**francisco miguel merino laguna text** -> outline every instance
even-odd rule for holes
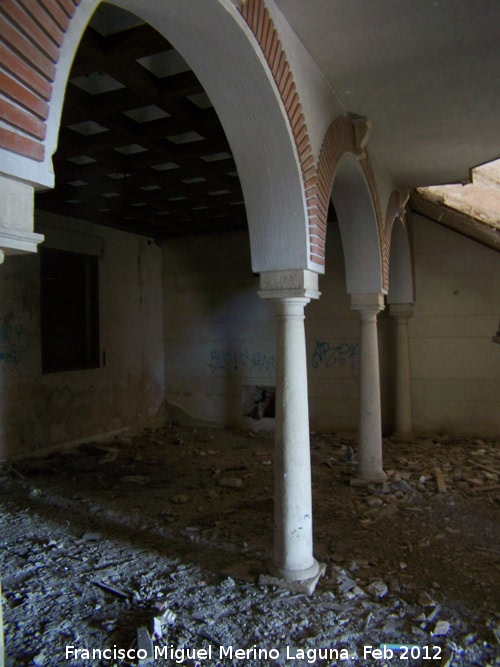
[[[281,650],[277,648],[262,648],[255,645],[251,648],[242,649],[231,646],[219,646],[216,651],[210,644],[206,649],[190,648],[177,648],[172,645],[162,647],[154,646],[154,659],[167,659],[181,665],[186,660],[195,660],[200,661],[216,659],[243,660],[276,660],[281,656],[285,656],[287,660],[301,659],[313,664],[318,660],[349,660],[349,653],[346,648],[339,649],[333,648],[310,648],[304,649],[286,646]],[[146,649],[120,649],[115,644],[112,648],[98,649],[78,648],[74,646],[66,646],[65,656],[66,660],[95,660],[99,659],[114,660],[145,660],[148,656]]]

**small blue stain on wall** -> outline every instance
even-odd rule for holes
[[[3,372],[13,372],[15,375],[19,370],[19,366],[24,356],[30,348],[30,334],[22,324],[10,324],[7,317],[0,320],[0,365]]]

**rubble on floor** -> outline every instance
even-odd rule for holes
[[[500,666],[500,616],[498,605],[500,550],[500,442],[438,435],[399,443],[384,440],[384,465],[389,477],[385,483],[357,489],[348,484],[356,469],[356,442],[350,434],[311,434],[315,557],[328,567],[313,596],[258,584],[273,548],[273,435],[173,425],[126,440],[84,445],[74,451],[0,467],[0,505],[1,509],[0,572],[3,591],[6,667],[169,665],[393,665]]]

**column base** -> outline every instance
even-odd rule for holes
[[[384,483],[387,479],[387,474],[383,471],[379,471],[381,472],[372,473],[365,475],[360,475],[350,479],[350,485],[354,487],[364,487],[376,483]]]
[[[273,585],[293,592],[304,593],[308,595],[312,595],[321,577],[325,574],[326,568],[326,564],[317,562],[315,559],[313,564],[309,569],[297,571],[282,570],[273,565],[270,568],[271,574],[264,574],[259,577],[259,585]]]

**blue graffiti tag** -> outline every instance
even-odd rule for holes
[[[221,372],[229,376],[241,370],[247,370],[249,375],[261,373],[269,374],[274,373],[276,366],[275,357],[270,355],[266,355],[259,352],[250,352],[245,348],[241,353],[233,352],[220,349],[212,350],[210,354],[210,363],[208,364],[211,369],[211,373]]]
[[[311,365],[315,370],[321,366],[328,368],[334,366],[343,367],[350,362],[351,377],[357,377],[359,374],[359,343],[341,343],[340,345],[334,346],[327,341],[317,341],[311,359]]]
[[[30,349],[30,337],[22,325],[15,325],[7,324],[4,319],[0,323],[0,362],[3,362],[4,371],[7,365],[16,367],[22,359],[22,355]]]

